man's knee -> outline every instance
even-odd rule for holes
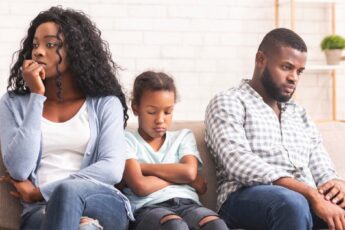
[[[278,196],[276,200],[277,204],[273,205],[271,214],[274,219],[284,218],[285,220],[290,221],[294,223],[298,223],[301,225],[312,226],[312,219],[308,202],[306,198],[302,195],[298,193],[285,188],[280,191]]]
[[[279,193],[279,197],[277,201],[278,201],[280,205],[277,205],[277,210],[283,209],[281,210],[289,212],[294,213],[310,213],[309,205],[307,199],[302,195],[298,193],[288,189],[284,189]]]

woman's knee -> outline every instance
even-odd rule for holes
[[[68,199],[68,197],[73,198],[74,198],[79,195],[80,191],[80,189],[75,182],[76,181],[71,180],[67,180],[58,185],[55,189],[53,193],[53,195],[57,196],[56,195],[64,197],[64,199]]]

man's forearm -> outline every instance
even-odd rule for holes
[[[309,202],[313,202],[321,196],[315,188],[313,188],[305,183],[299,181],[293,178],[289,177],[282,177],[273,182],[274,185],[277,185],[288,188],[289,189],[299,193],[303,195]]]

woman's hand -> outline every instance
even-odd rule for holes
[[[43,197],[39,189],[40,188],[35,187],[30,180],[21,181],[17,181],[12,178],[8,175],[6,175],[0,177],[0,182],[6,182],[11,184],[15,187],[16,191],[11,191],[10,194],[15,197],[18,198],[27,203],[32,203],[40,201],[44,200],[43,199]]]
[[[45,87],[43,83],[43,81],[45,78],[45,70],[43,66],[33,60],[24,60],[22,67],[22,75],[27,87],[29,87],[30,91],[33,93],[44,95],[45,91]]]

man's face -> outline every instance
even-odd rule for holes
[[[261,81],[265,89],[267,94],[273,99],[279,102],[287,102],[291,98],[295,91],[300,75],[303,71],[305,67],[306,59],[306,53],[297,50],[290,47],[280,47],[278,51],[271,55],[267,57],[267,63],[262,73],[261,77]]]

